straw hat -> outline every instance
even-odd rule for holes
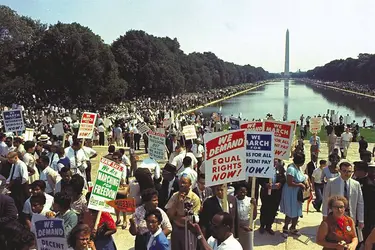
[[[38,141],[45,142],[49,140],[51,138],[46,134],[42,134],[42,135],[38,137]]]

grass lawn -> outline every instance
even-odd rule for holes
[[[365,137],[365,140],[369,143],[375,143],[375,129],[371,128],[360,128],[360,135]],[[322,125],[322,128],[318,135],[320,138],[322,142],[327,142],[327,135],[326,131]],[[296,138],[298,138],[300,134],[299,129],[299,127],[297,127],[295,135],[296,135]],[[305,139],[309,140],[310,136],[311,138],[311,133],[309,132],[308,132],[306,137],[305,135]],[[357,141],[359,140],[359,136],[358,135]]]

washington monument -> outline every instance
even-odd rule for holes
[[[284,77],[289,78],[290,75],[289,70],[289,31],[287,28],[286,35],[285,54],[285,64],[284,73]]]

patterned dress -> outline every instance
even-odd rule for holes
[[[328,232],[326,237],[326,241],[332,243],[338,243],[342,241],[344,241],[348,244],[352,242],[353,238],[357,237],[356,236],[355,227],[353,220],[348,216],[343,216],[343,217],[340,223],[333,217],[332,213],[328,215],[326,222],[328,225]],[[323,250],[333,250],[335,249],[323,247]]]

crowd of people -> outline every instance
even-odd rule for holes
[[[336,81],[332,82],[323,81],[310,79],[302,79],[302,81],[309,83],[316,83],[322,85],[328,86],[351,91],[372,96],[375,96],[375,89],[373,85],[367,84],[360,84],[353,82],[340,82]]]
[[[25,123],[35,129],[34,139],[25,141],[22,133],[12,134],[1,132],[0,139],[0,249],[33,249],[35,242],[33,216],[38,213],[48,218],[61,218],[64,222],[64,231],[70,249],[117,249],[112,236],[121,228],[135,237],[135,250],[164,250],[251,249],[251,233],[250,220],[259,217],[260,223],[259,233],[274,236],[275,218],[278,212],[285,214],[284,225],[281,234],[285,239],[290,235],[302,235],[297,227],[302,215],[302,205],[314,192],[316,197],[312,203],[315,210],[322,213],[323,221],[319,227],[316,242],[326,249],[354,249],[362,243],[369,250],[375,241],[375,207],[371,200],[375,193],[375,165],[372,161],[374,152],[369,151],[365,138],[360,138],[358,156],[362,160],[350,163],[345,159],[351,143],[357,139],[353,132],[356,125],[333,122],[330,116],[323,115],[330,123],[325,127],[327,134],[335,139],[328,142],[329,159],[323,159],[318,155],[322,149],[318,134],[313,134],[310,139],[310,157],[305,155],[303,142],[310,125],[310,118],[301,116],[298,126],[304,131],[292,154],[292,164],[275,158],[276,173],[273,179],[257,178],[255,197],[250,197],[252,184],[250,180],[209,187],[205,187],[205,156],[203,135],[210,132],[223,131],[230,123],[218,114],[208,118],[199,113],[181,115],[165,130],[167,162],[163,167],[150,157],[138,163],[136,152],[141,149],[142,141],[147,154],[148,136],[139,132],[139,117],[153,130],[163,127],[165,117],[173,117],[168,106],[183,102],[172,99],[167,102],[152,101],[145,98],[117,111],[105,111],[98,117],[93,138],[84,140],[76,138],[79,127],[79,120],[82,110],[69,110],[51,106],[44,110],[25,111]],[[91,160],[97,156],[93,144],[108,145],[108,153],[104,157],[124,166],[117,198],[134,198],[136,202],[136,211],[131,215],[117,211],[113,216],[105,211],[100,214],[98,228],[94,227],[99,212],[87,208],[91,193]],[[197,140],[186,140],[181,130],[185,124],[196,124]],[[63,122],[66,137],[54,135],[54,124]],[[200,105],[189,96],[190,100],[181,110]],[[259,216],[251,207],[261,204]],[[217,93],[210,98],[215,99],[221,97]],[[122,147],[127,146],[128,152]],[[267,119],[273,119],[271,114]]]

